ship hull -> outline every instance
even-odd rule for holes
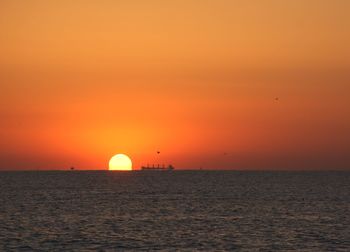
[[[175,169],[172,167],[164,168],[160,167],[141,167],[141,171],[172,171]]]

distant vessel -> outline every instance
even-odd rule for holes
[[[163,164],[162,168],[160,165],[154,166],[155,165],[150,166],[149,165],[145,166],[142,166],[141,169],[143,171],[171,171],[175,169],[172,165],[170,165],[167,167],[166,168]]]

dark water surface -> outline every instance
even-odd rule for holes
[[[249,251],[350,251],[350,173],[344,172],[253,172],[205,171],[176,171],[174,172],[0,172],[0,251],[121,251],[125,250],[216,251],[236,250]]]

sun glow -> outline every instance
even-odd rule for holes
[[[109,164],[109,170],[129,171],[132,170],[132,162],[130,158],[127,155],[123,154],[117,154],[110,159]]]

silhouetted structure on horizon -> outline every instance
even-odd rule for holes
[[[146,165],[148,166],[143,166],[142,165],[141,170],[146,171],[150,170],[151,171],[171,171],[175,169],[172,165],[167,166],[169,167],[161,166],[158,164],[157,166],[153,165],[152,166]]]

